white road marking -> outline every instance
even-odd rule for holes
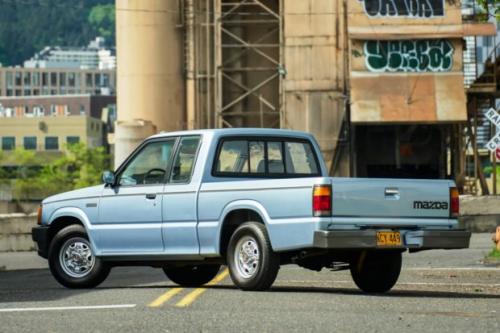
[[[136,307],[136,304],[119,304],[117,305],[107,305],[85,306],[76,306],[54,307],[48,307],[26,308],[12,308],[0,309],[0,312],[17,312],[50,311],[54,311],[77,310],[81,310],[104,309],[111,309],[128,308],[132,308]]]

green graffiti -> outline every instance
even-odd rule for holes
[[[364,45],[365,63],[369,71],[376,72],[445,72],[450,71],[453,65],[453,57],[454,49],[451,43],[446,40],[405,40],[403,41],[366,41]]]

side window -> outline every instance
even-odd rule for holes
[[[119,176],[118,183],[121,185],[130,185],[160,184],[164,182],[166,173],[173,157],[171,157],[176,138],[172,138],[164,141],[152,142],[146,145],[128,164],[123,170]]]
[[[284,167],[283,149],[282,142],[268,142],[267,146],[268,148],[268,170],[270,174],[282,174],[285,172]]]
[[[265,164],[265,153],[264,142],[258,141],[249,141],[250,164],[250,173],[266,173]]]
[[[314,153],[311,148],[310,144],[302,142],[285,142],[286,165],[286,169],[288,174],[318,174],[318,167],[316,161],[314,157]]]
[[[222,176],[235,177],[240,176],[267,177],[302,177],[306,176],[319,175],[319,168],[315,157],[315,153],[311,145],[308,141],[291,139],[290,141],[282,140],[278,138],[262,139],[258,141],[253,138],[243,139],[236,138],[232,139],[226,139],[222,141],[216,161],[215,160],[214,172]]]
[[[216,172],[223,173],[248,173],[248,146],[246,140],[226,140],[222,144],[218,158],[216,163]]]
[[[192,172],[195,162],[200,139],[199,137],[185,137],[181,139],[179,148],[173,166],[171,178],[171,183],[185,183],[189,182],[191,178]]]

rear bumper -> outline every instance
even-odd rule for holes
[[[37,244],[38,252],[38,253],[41,257],[46,258],[48,257],[48,251],[49,231],[49,227],[43,226],[39,226],[32,228],[32,237],[33,241]]]
[[[340,230],[336,231],[315,231],[314,236],[314,247],[319,248],[344,249],[359,249],[394,248],[422,250],[433,249],[455,249],[468,248],[471,236],[471,232],[463,230],[416,230],[400,231],[402,242],[401,246],[381,247],[377,246],[377,230]]]

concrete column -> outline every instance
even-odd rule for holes
[[[116,0],[117,94],[117,110],[118,116],[116,127],[115,166],[119,165],[142,139],[158,131],[172,131],[185,129],[185,103],[183,67],[183,31],[179,26],[182,16],[177,1],[153,0]]]

